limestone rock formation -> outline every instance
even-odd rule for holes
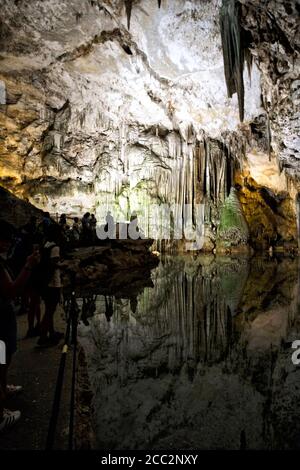
[[[297,192],[294,185],[290,179],[287,180],[283,173],[279,174],[275,158],[268,159],[264,153],[259,151],[248,154],[247,162],[244,166],[242,171],[236,173],[235,180],[237,191],[250,232],[250,243],[254,249],[268,249],[268,247],[272,247],[277,250],[284,249],[296,250],[298,245],[297,222],[295,215]]]
[[[244,71],[244,124],[240,125],[241,108],[233,88],[228,98],[225,81],[219,15],[222,0],[202,1],[163,0],[160,6],[151,0],[133,2],[86,0],[34,0],[30,2],[3,0],[0,13],[1,30],[0,123],[0,184],[52,213],[63,212],[73,215],[90,210],[96,212],[99,221],[103,218],[108,207],[113,208],[118,219],[126,221],[133,209],[146,218],[149,204],[206,204],[206,246],[214,246],[220,206],[229,193],[235,174],[249,154],[262,145],[267,159],[271,152],[278,165],[278,173],[282,170],[293,177],[295,191],[299,191],[299,118],[298,87],[299,61],[298,4],[269,0],[240,0],[237,4],[239,12],[238,22],[242,49],[250,51],[253,61],[251,75]]]
[[[154,240],[138,240],[131,244],[126,241],[115,241],[107,242],[102,246],[81,247],[74,250],[68,254],[62,265],[64,285],[66,289],[72,288],[76,285],[79,293],[92,291],[98,293],[124,293],[129,288],[132,294],[136,288],[138,291],[141,286],[151,285],[150,273],[150,269],[156,267],[159,261],[157,256],[148,250]]]
[[[269,121],[271,144],[278,159],[281,168],[285,168],[288,173],[299,177],[300,164],[299,158],[299,131],[300,113],[299,102],[300,84],[299,80],[300,64],[299,50],[300,42],[300,34],[299,17],[300,9],[298,1],[271,0],[240,0],[242,7],[241,21],[244,28],[250,35],[248,39],[252,53],[258,62],[261,73],[261,81],[263,105]]]
[[[228,197],[227,197],[221,210],[220,221],[218,228],[218,236],[217,238],[218,248],[229,248],[233,246],[247,245],[249,237],[249,229],[243,213],[241,207],[238,197],[234,188],[232,188]]]

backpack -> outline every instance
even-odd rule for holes
[[[50,245],[42,248],[41,253],[41,259],[39,264],[33,269],[31,277],[32,282],[33,286],[37,289],[40,294],[43,295],[48,287],[48,285],[52,278],[54,274],[56,267],[51,263],[51,259],[50,257],[52,249],[57,246],[54,242]]]

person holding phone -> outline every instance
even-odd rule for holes
[[[6,397],[21,391],[22,387],[13,385],[8,385],[7,380],[8,369],[11,363],[12,357],[16,350],[16,331],[17,329],[15,311],[13,305],[13,299],[21,293],[24,287],[30,278],[32,270],[40,261],[39,253],[36,251],[27,257],[25,264],[16,278],[14,279],[10,271],[10,269],[5,259],[1,256],[8,252],[14,233],[13,227],[5,221],[0,220],[0,339],[5,344],[6,354],[6,359],[5,364],[0,364],[0,433],[13,425],[19,420],[21,415],[20,411],[12,411],[5,409],[3,405]]]
[[[41,296],[36,286],[32,275],[27,284],[26,289],[26,293],[28,304],[28,310],[27,314],[28,324],[28,330],[25,338],[31,338],[36,337],[40,335],[41,313]],[[39,256],[40,254],[40,245],[37,243],[33,243],[33,253]]]

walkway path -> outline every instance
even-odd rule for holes
[[[18,351],[14,357],[9,376],[9,383],[19,384],[24,387],[23,393],[7,402],[7,407],[14,409],[21,409],[22,417],[19,423],[7,433],[0,436],[0,449],[19,450],[44,450],[53,401],[62,346],[62,341],[58,346],[44,349],[36,348],[37,339],[23,339],[27,330],[27,320],[25,315],[18,317]],[[60,416],[58,424],[54,449],[67,449],[68,441],[69,406],[71,391],[71,367],[72,358],[69,352],[66,363],[64,387],[62,393],[62,398]],[[57,311],[56,316],[56,328],[60,331],[65,331],[65,321]]]

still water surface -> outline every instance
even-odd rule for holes
[[[299,274],[299,260],[288,258],[216,258],[212,256],[173,256],[164,258],[145,283],[148,287],[130,290],[111,296],[90,296],[81,300],[85,316],[80,328],[81,341],[86,349],[89,372],[94,395],[95,421],[97,447],[109,449],[263,449],[300,448],[300,367],[292,363],[292,342],[300,337]]]

